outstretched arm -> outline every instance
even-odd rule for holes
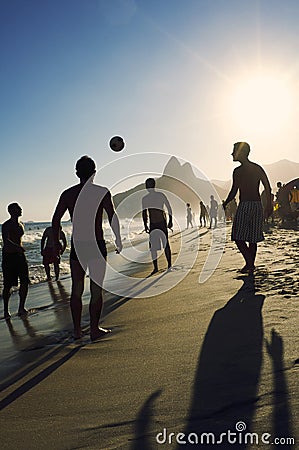
[[[109,222],[115,236],[115,243],[117,250],[118,254],[122,249],[122,243],[121,239],[120,230],[119,220],[114,208],[110,192],[108,192],[105,197],[104,202],[104,208],[107,214]]]
[[[147,233],[149,231],[148,224],[148,212],[143,200],[142,201],[142,217],[144,225],[144,229]]]
[[[172,209],[170,204],[166,196],[165,195],[165,199],[164,202],[167,209],[169,218],[168,223],[168,228],[170,228],[170,230],[173,226],[172,217]]]
[[[261,181],[265,189],[266,197],[267,201],[266,212],[266,218],[267,218],[272,214],[273,210],[272,200],[271,195],[271,188],[269,180],[264,170],[261,167]]]
[[[228,195],[226,200],[224,201],[222,205],[224,209],[226,208],[227,204],[231,202],[235,197],[237,193],[239,186],[237,179],[236,171],[234,171],[233,174],[233,183],[230,191]]]
[[[64,197],[62,193],[59,200],[52,218],[53,242],[54,247],[54,251],[57,256],[59,256],[60,252],[60,247],[59,243],[60,237],[60,233],[61,219],[66,211],[67,210],[67,206]]]
[[[67,246],[67,242],[65,234],[61,229],[60,234],[60,240],[61,240],[63,244],[62,245],[61,253],[63,254]]]

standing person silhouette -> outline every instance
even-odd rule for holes
[[[95,162],[89,156],[83,156],[76,162],[76,173],[81,182],[69,188],[62,193],[58,202],[52,221],[54,245],[56,254],[59,255],[60,248],[59,241],[59,234],[62,216],[68,211],[73,223],[73,236],[75,228],[80,230],[87,235],[82,237],[82,242],[76,242],[76,248],[73,237],[71,242],[70,262],[72,282],[71,298],[70,303],[74,327],[74,339],[82,338],[81,322],[82,306],[82,296],[84,289],[84,281],[88,266],[90,276],[90,290],[91,296],[89,305],[90,321],[90,339],[94,341],[106,335],[110,330],[99,327],[99,322],[102,310],[103,301],[102,294],[102,285],[105,275],[107,251],[102,227],[103,211],[106,211],[110,225],[115,235],[117,252],[122,250],[119,222],[112,201],[110,192],[107,188],[93,184],[93,178],[96,172]],[[80,223],[80,218],[73,220],[74,212],[78,197],[84,186],[87,196],[85,204],[86,208],[85,214]],[[92,241],[88,235],[91,228],[97,242]],[[95,217],[91,214],[96,204]],[[76,249],[80,251],[80,262]]]
[[[173,226],[172,221],[172,209],[168,200],[165,194],[155,190],[155,180],[152,178],[147,178],[145,185],[149,193],[142,198],[142,214],[145,232],[149,232],[150,236],[150,249],[153,262],[154,268],[151,274],[152,275],[158,272],[158,258],[157,253],[161,248],[161,242],[164,250],[168,265],[168,269],[171,269],[171,251],[168,239],[168,228],[172,229]],[[168,225],[166,219],[166,215],[164,207],[166,207],[168,214]],[[149,228],[148,225],[148,217],[149,219]]]
[[[193,215],[190,203],[188,203],[186,204],[187,210],[186,209],[187,216],[186,214],[187,225],[186,227],[188,230],[189,226],[190,225],[192,229],[193,227],[193,223],[192,221]]]
[[[210,224],[209,228],[212,228],[212,223],[214,218],[214,228],[218,227],[217,226],[218,207],[218,202],[215,200],[213,195],[211,195],[210,198]]]
[[[239,190],[240,200],[233,223],[232,232],[232,240],[234,240],[245,261],[245,265],[239,272],[252,274],[255,269],[255,261],[257,250],[257,243],[264,239],[263,232],[263,209],[259,192],[260,182],[262,183],[265,189],[266,203],[265,214],[268,218],[272,212],[271,187],[267,176],[262,167],[255,163],[249,161],[248,157],[250,150],[249,144],[245,142],[238,142],[234,144],[232,155],[234,160],[242,164],[233,171],[233,182],[231,190],[227,198],[223,204],[224,209],[228,203],[234,199]]]
[[[204,201],[200,201],[200,219],[199,217],[200,223],[200,227],[206,227],[206,220],[208,217],[208,212],[206,207],[203,202]]]
[[[54,264],[54,270],[56,281],[60,280],[59,279],[60,269],[59,263],[60,265],[60,257],[64,252],[66,248],[67,244],[65,233],[63,231],[61,226],[60,229],[59,235],[60,249],[60,253],[58,257],[54,252],[53,231],[52,227],[47,227],[44,231],[41,241],[41,254],[43,257],[43,263],[47,277],[47,281],[51,281],[50,270],[50,264]]]
[[[19,296],[19,304],[18,315],[23,316],[27,314],[27,310],[25,308],[25,302],[27,297],[29,281],[28,265],[26,260],[24,247],[22,245],[22,237],[24,234],[24,225],[19,221],[19,217],[22,216],[22,208],[16,203],[11,203],[7,208],[11,217],[2,226],[2,237],[3,241],[2,260],[2,265],[4,284],[3,292],[4,310],[4,318],[9,320],[10,316],[8,306],[11,293],[11,288],[18,285],[18,279],[20,279]]]

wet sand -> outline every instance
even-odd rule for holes
[[[182,232],[187,236],[184,252],[193,253],[199,243],[198,257],[193,267],[175,262],[173,273],[162,272],[135,285],[135,293],[142,293],[143,297],[127,296],[123,297],[106,293],[103,326],[112,328],[112,334],[96,343],[91,343],[88,335],[88,288],[84,295],[84,324],[87,334],[78,344],[72,340],[71,321],[68,303],[71,280],[63,279],[60,283],[42,284],[31,289],[28,303],[31,313],[26,320],[13,316],[10,323],[0,320],[1,357],[1,446],[5,449],[73,449],[77,448],[100,449],[120,449],[195,448],[195,445],[177,445],[176,440],[178,432],[190,437],[211,431],[217,437],[228,430],[236,432],[236,423],[244,422],[247,431],[272,434],[270,441],[277,437],[296,437],[298,420],[298,311],[298,235],[296,231],[270,228],[258,252],[256,273],[254,277],[242,276],[235,271],[244,264],[233,243],[228,240],[223,258],[212,277],[205,284],[198,284],[198,277],[209,249],[211,232],[188,230]],[[128,274],[134,270],[139,278],[151,272],[151,264],[135,265],[127,263]],[[186,277],[170,291],[154,295],[161,284],[174,283],[183,270]],[[179,254],[180,236],[176,235],[170,238],[174,257]],[[235,448],[261,448],[261,444],[248,446],[241,442]],[[155,438],[159,432],[160,443],[165,437],[166,443],[159,444]],[[228,444],[222,443],[216,448],[231,448]],[[166,265],[162,256],[161,268]],[[111,287],[117,282],[111,278]]]

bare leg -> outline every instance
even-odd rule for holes
[[[253,270],[255,267],[255,261],[257,250],[257,244],[255,243],[249,243],[249,247],[248,252],[250,257],[249,268],[249,269]]]
[[[54,269],[56,281],[60,280],[59,279],[59,275],[60,271],[59,262],[54,262]]]
[[[167,260],[168,266],[168,268],[171,268],[172,263],[171,260],[171,251],[170,246],[168,241],[166,245],[164,252],[165,250],[165,255]]]
[[[70,260],[71,273],[72,279],[72,288],[70,302],[72,316],[74,328],[74,338],[78,339],[82,336],[81,325],[82,303],[82,296],[84,289],[84,284],[85,272],[78,261],[74,260]]]
[[[4,318],[9,318],[10,316],[8,308],[9,299],[11,294],[10,295],[10,291],[11,287],[5,286],[7,287],[4,287],[2,295],[3,296],[4,308]]]
[[[101,315],[103,303],[102,289],[106,268],[106,262],[102,256],[99,260],[92,261],[89,265],[90,277],[90,291],[91,295],[89,307],[90,319],[90,336],[92,341],[96,340],[102,337],[111,331],[100,327],[99,328],[99,323]]]
[[[47,281],[50,281],[51,279],[50,272],[50,268],[49,264],[44,264],[44,266],[47,278]]]
[[[153,274],[158,272],[158,266],[157,251],[153,250],[151,250],[151,254],[153,262],[154,268],[153,272],[151,273]]]
[[[247,245],[245,241],[236,240],[235,242],[245,261],[245,267],[249,267],[250,263],[250,259],[249,250]]]
[[[18,315],[25,315],[27,314],[27,310],[25,308],[25,303],[27,296],[28,290],[28,286],[27,282],[22,282],[20,283],[19,294],[19,304]]]

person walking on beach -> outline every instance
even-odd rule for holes
[[[95,162],[89,156],[83,156],[76,162],[76,173],[81,182],[64,191],[61,195],[52,219],[53,234],[55,254],[59,256],[60,248],[59,237],[60,233],[61,219],[65,212],[68,211],[73,223],[73,236],[71,242],[70,263],[72,282],[71,298],[70,303],[74,328],[74,338],[79,340],[82,336],[81,322],[82,306],[82,297],[84,289],[84,283],[87,267],[89,271],[91,296],[89,305],[90,321],[90,339],[94,341],[106,335],[110,330],[99,327],[99,323],[101,315],[103,302],[102,293],[102,286],[105,274],[107,251],[102,227],[103,211],[106,211],[110,225],[116,238],[115,243],[118,254],[122,249],[119,221],[113,205],[110,191],[104,187],[93,184],[93,178],[96,172]],[[82,217],[74,215],[75,208],[79,195],[84,195],[84,191],[87,195],[84,202],[86,209]],[[74,239],[74,231],[80,229],[82,234],[81,243]],[[96,241],[92,241],[90,237],[90,229]],[[95,205],[95,215],[91,214]]]
[[[248,157],[250,150],[249,144],[245,142],[238,142],[234,144],[232,155],[234,160],[242,164],[233,171],[233,184],[227,198],[223,203],[223,207],[226,208],[227,204],[234,198],[239,190],[240,200],[233,223],[232,232],[232,240],[234,240],[245,261],[245,265],[239,272],[252,274],[255,269],[255,261],[257,250],[257,243],[264,239],[263,232],[263,209],[259,192],[260,182],[264,185],[266,201],[265,214],[268,218],[272,212],[271,187],[267,176],[262,167],[255,163],[249,161]]]
[[[53,231],[52,227],[47,227],[44,231],[41,242],[41,254],[43,257],[43,263],[47,277],[47,281],[51,281],[50,270],[50,264],[54,264],[54,268],[55,278],[57,282],[59,280],[60,266],[59,268],[60,261],[60,257],[64,252],[66,248],[67,244],[65,233],[63,232],[62,227],[60,227],[59,236],[60,248],[60,252],[57,256],[54,251]]]
[[[218,207],[218,204],[213,195],[211,195],[210,198],[210,224],[209,228],[211,229],[213,220],[214,218],[214,228],[218,227],[217,226]]]
[[[206,221],[208,217],[208,212],[206,207],[203,202],[204,201],[200,201],[200,217],[199,222],[200,220],[200,227],[206,227]]]
[[[187,217],[186,215],[187,225],[186,227],[188,230],[189,226],[190,225],[192,229],[193,227],[192,219],[193,217],[192,210],[190,204],[191,203],[187,203],[186,205],[187,209]]]
[[[173,225],[172,220],[172,209],[168,200],[165,194],[155,190],[155,180],[152,178],[148,178],[145,183],[146,188],[149,193],[142,198],[142,214],[145,231],[150,234],[150,249],[153,262],[154,268],[151,274],[152,275],[158,272],[158,257],[157,253],[161,248],[161,242],[167,261],[168,269],[171,269],[172,262],[171,261],[171,251],[168,238],[168,228],[172,229]],[[168,214],[168,223],[167,225],[166,215],[164,207],[166,207]],[[149,220],[149,227],[148,224],[148,218]]]
[[[27,310],[25,308],[25,303],[28,291],[29,279],[28,265],[25,255],[25,250],[22,244],[22,237],[24,234],[24,225],[19,221],[19,217],[22,216],[22,209],[17,203],[8,204],[8,211],[10,215],[10,219],[5,222],[2,226],[2,238],[3,242],[2,257],[2,265],[4,286],[3,290],[4,312],[4,318],[9,320],[10,316],[8,306],[11,293],[11,288],[18,285],[18,279],[20,280],[19,295],[19,302],[18,315],[23,316],[27,314]]]

